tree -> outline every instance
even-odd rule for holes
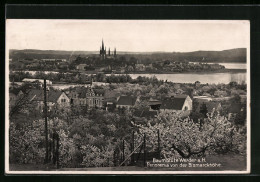
[[[147,139],[147,147],[154,148],[152,144],[156,143],[158,130],[163,131],[160,136],[161,138],[163,149],[162,151],[163,155],[170,155],[167,157],[172,157],[178,155],[184,158],[189,158],[192,156],[196,156],[205,155],[208,153],[216,153],[237,152],[244,153],[246,144],[246,135],[242,133],[241,129],[238,129],[230,122],[225,118],[221,116],[217,115],[208,117],[202,127],[198,124],[193,122],[190,118],[186,118],[182,119],[175,113],[169,113],[167,114],[159,114],[157,118],[157,122],[155,125],[151,125],[151,121],[149,121],[147,125],[135,125],[139,130],[140,135],[146,133]]]
[[[236,123],[234,124],[241,125],[245,125],[246,121],[246,115],[247,117],[246,112],[246,105],[244,105],[239,113],[237,113],[237,114],[234,121]]]
[[[106,75],[102,73],[98,73],[96,76],[96,80],[99,82],[103,82],[104,81],[106,76],[104,76]]]
[[[206,104],[203,102],[200,108],[200,113],[205,117],[207,117],[207,114],[208,112]]]
[[[164,95],[168,94],[169,89],[167,85],[160,85],[158,89],[157,90],[158,93]]]
[[[149,110],[150,106],[149,107],[149,102],[145,100],[140,100],[142,101],[137,102],[134,107],[134,109],[138,111],[139,109],[139,111],[142,110]]]
[[[10,119],[16,114],[17,114],[21,111],[25,109],[25,110],[31,108],[32,104],[31,98],[29,96],[30,90],[24,90],[23,94],[22,94],[18,96],[17,95],[17,99],[14,104],[14,105],[10,107],[9,115]]]

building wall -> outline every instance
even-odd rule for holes
[[[96,107],[100,108],[103,107],[103,103],[104,97],[100,96],[87,96],[86,99],[86,104],[90,107]]]
[[[126,105],[116,105],[117,108],[123,108],[123,107],[127,109],[129,109],[133,107],[134,106]]]
[[[62,107],[69,107],[70,105],[70,100],[64,92],[60,95],[60,96],[57,101],[57,104]]]
[[[192,99],[189,97],[187,97],[185,101],[181,110],[167,109],[160,109],[160,112],[163,113],[168,113],[172,112],[176,113],[181,114],[184,116],[185,115],[189,115],[191,110],[192,110]]]
[[[182,109],[183,111],[188,110],[192,110],[192,101],[190,97],[187,97],[183,105]]]

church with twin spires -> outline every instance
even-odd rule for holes
[[[103,38],[102,40],[102,44],[100,48],[100,58],[103,60],[107,58],[116,58],[116,48],[114,48],[114,52],[112,54],[109,47],[108,52],[106,51],[106,47],[104,45]]]

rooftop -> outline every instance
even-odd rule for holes
[[[124,105],[131,106],[135,105],[137,98],[138,97],[126,96],[120,96],[119,101],[118,99],[117,105]]]
[[[34,90],[30,90],[29,95],[29,99],[36,101],[43,101],[44,99],[44,91],[42,90],[32,89]],[[47,92],[47,102],[56,102],[62,93],[62,91],[56,90],[58,91],[54,90],[56,91],[53,90],[51,90]]]
[[[186,97],[182,96],[178,97],[164,98],[166,99],[162,100],[162,104],[160,108],[161,109],[167,109],[178,110],[182,110],[182,108],[187,97],[186,95]]]

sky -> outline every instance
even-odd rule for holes
[[[116,47],[117,51],[138,52],[152,52],[156,51],[165,52],[188,52],[202,50],[223,50],[237,48],[249,48],[249,39],[250,25],[249,21],[229,20],[178,20],[56,20],[6,19],[6,45],[7,49],[29,49],[52,50],[85,51],[99,51],[101,44],[103,38],[106,47],[112,50]]]

